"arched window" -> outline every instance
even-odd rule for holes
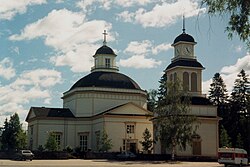
[[[177,73],[174,73],[174,82],[178,81],[177,80]]]
[[[191,75],[191,91],[193,92],[197,92],[197,74],[193,72]]]
[[[174,81],[173,80],[173,76],[174,75],[170,74],[170,82]]]
[[[183,75],[183,89],[185,90],[189,90],[189,73],[188,72],[184,72]]]

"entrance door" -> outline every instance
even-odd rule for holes
[[[130,144],[129,149],[129,151],[133,152],[131,153],[136,153],[136,143],[130,143],[129,146]]]

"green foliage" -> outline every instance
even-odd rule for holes
[[[156,115],[155,122],[156,127],[159,133],[155,138],[160,139],[163,148],[170,148],[172,151],[172,156],[174,156],[174,152],[177,145],[182,149],[185,150],[188,143],[190,143],[192,139],[192,136],[195,132],[194,124],[196,120],[196,117],[190,115],[190,110],[189,106],[190,102],[190,99],[187,92],[183,91],[178,79],[174,82],[170,82],[165,84],[165,90],[167,90],[167,94],[161,96],[158,101],[158,105],[155,111]]]
[[[241,70],[236,79],[234,83],[234,86],[231,95],[231,99],[230,104],[231,102],[231,107],[229,121],[232,123],[228,125],[228,132],[232,139],[233,144],[234,146],[239,145],[239,140],[237,136],[240,134],[241,135],[241,139],[243,142],[243,147],[248,151],[250,151],[249,144],[250,146],[249,139],[249,130],[248,124],[250,113],[249,109],[250,97],[250,84],[248,76],[245,72],[244,70]]]
[[[103,131],[101,135],[100,142],[100,144],[99,151],[103,152],[107,152],[111,149],[113,145],[112,144],[112,140],[108,138],[108,135],[105,129],[103,129]]]
[[[26,133],[22,130],[22,125],[20,122],[19,117],[17,113],[16,113],[11,116],[9,122],[7,118],[6,119],[4,123],[4,125],[1,142],[2,142],[2,149],[7,150],[9,150],[22,149],[27,147],[27,137]]]
[[[142,143],[143,151],[147,151],[148,152],[152,150],[153,140],[151,138],[152,136],[149,130],[148,131],[147,127],[143,133],[143,137],[141,137],[145,140],[139,142],[141,145]]]
[[[243,141],[240,133],[238,133],[236,143],[236,147],[239,148],[244,148],[243,143]]]
[[[147,91],[147,109],[152,112],[153,112],[156,106],[156,104],[157,98],[156,100],[157,96],[157,91],[153,89],[151,89],[151,91],[150,89],[148,93]]]
[[[72,147],[68,146],[67,146],[65,150],[66,151],[69,153],[72,153],[73,151]]]
[[[212,81],[212,83],[210,85],[209,95],[208,97],[213,104],[216,105],[220,106],[221,105],[225,104],[228,100],[228,96],[226,86],[222,78],[219,73],[216,73],[213,78]]]
[[[226,130],[222,124],[220,131],[220,147],[232,147],[232,143],[230,141],[231,139],[228,135]]]
[[[55,151],[59,150],[59,147],[57,142],[55,136],[54,132],[49,132],[48,135],[47,142],[46,140],[45,148],[49,151]]]
[[[38,151],[42,152],[46,149],[41,145],[39,145],[37,149]]]
[[[231,39],[234,33],[235,33],[239,36],[242,41],[247,43],[246,44],[250,50],[250,1],[248,0],[202,0],[202,5],[206,5],[208,8],[207,12],[209,13],[207,14],[214,15],[218,14],[221,16],[225,15],[225,16],[229,15],[229,16],[228,27],[227,25],[226,30],[228,33],[228,37]]]

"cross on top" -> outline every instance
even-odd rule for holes
[[[184,34],[185,32],[185,16],[183,14],[183,30],[182,28]]]
[[[108,35],[105,29],[104,31],[103,35],[104,33],[104,38],[103,45],[106,45],[107,44],[106,39],[107,34]]]

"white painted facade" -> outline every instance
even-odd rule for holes
[[[109,151],[116,152],[130,150],[134,152],[142,151],[142,147],[139,141],[142,141],[142,135],[146,128],[153,134],[153,126],[150,120],[152,117],[152,113],[147,110],[147,96],[146,91],[141,89],[129,77],[118,74],[118,67],[116,67],[115,59],[116,55],[113,53],[112,49],[106,46],[105,42],[103,46],[99,48],[94,56],[95,64],[92,68],[89,76],[94,76],[94,72],[100,74],[100,78],[96,78],[99,83],[103,76],[104,79],[102,84],[102,81],[99,86],[95,86],[95,81],[91,80],[94,84],[93,86],[74,86],[68,91],[63,94],[63,108],[58,108],[31,107],[26,120],[28,123],[28,137],[30,149],[35,150],[40,146],[45,146],[49,131],[50,132],[54,132],[58,138],[58,142],[61,151],[68,146],[72,148],[80,147],[84,150],[98,151],[98,146],[100,146],[100,137],[104,128],[112,142],[112,149]],[[123,79],[124,79],[133,85],[126,86],[126,82],[124,86],[116,85],[119,84],[123,84]],[[118,78],[109,78],[107,72],[108,72]],[[79,80],[80,84],[86,85],[88,81],[83,82]],[[111,87],[105,83],[110,84],[115,87]],[[59,115],[68,113],[64,116]]]
[[[185,150],[180,150],[177,145],[177,150],[175,150],[177,156],[196,156],[211,157],[216,158],[219,145],[218,126],[220,118],[217,115],[217,107],[211,104],[206,102],[208,100],[204,94],[202,94],[202,71],[204,68],[196,59],[194,52],[195,47],[196,43],[193,38],[193,37],[185,33],[185,28],[183,33],[177,37],[172,45],[174,48],[174,57],[170,65],[165,70],[169,82],[170,81],[175,81],[178,77],[178,80],[183,84],[183,89],[187,90],[192,98],[195,99],[190,106],[190,114],[197,116],[197,122],[194,128],[198,126],[198,128],[196,132],[197,136],[194,136],[193,140],[188,146]],[[171,153],[171,150],[169,150],[162,148],[159,139],[154,146],[154,153],[158,154],[165,153]],[[156,133],[156,131],[153,132]]]

